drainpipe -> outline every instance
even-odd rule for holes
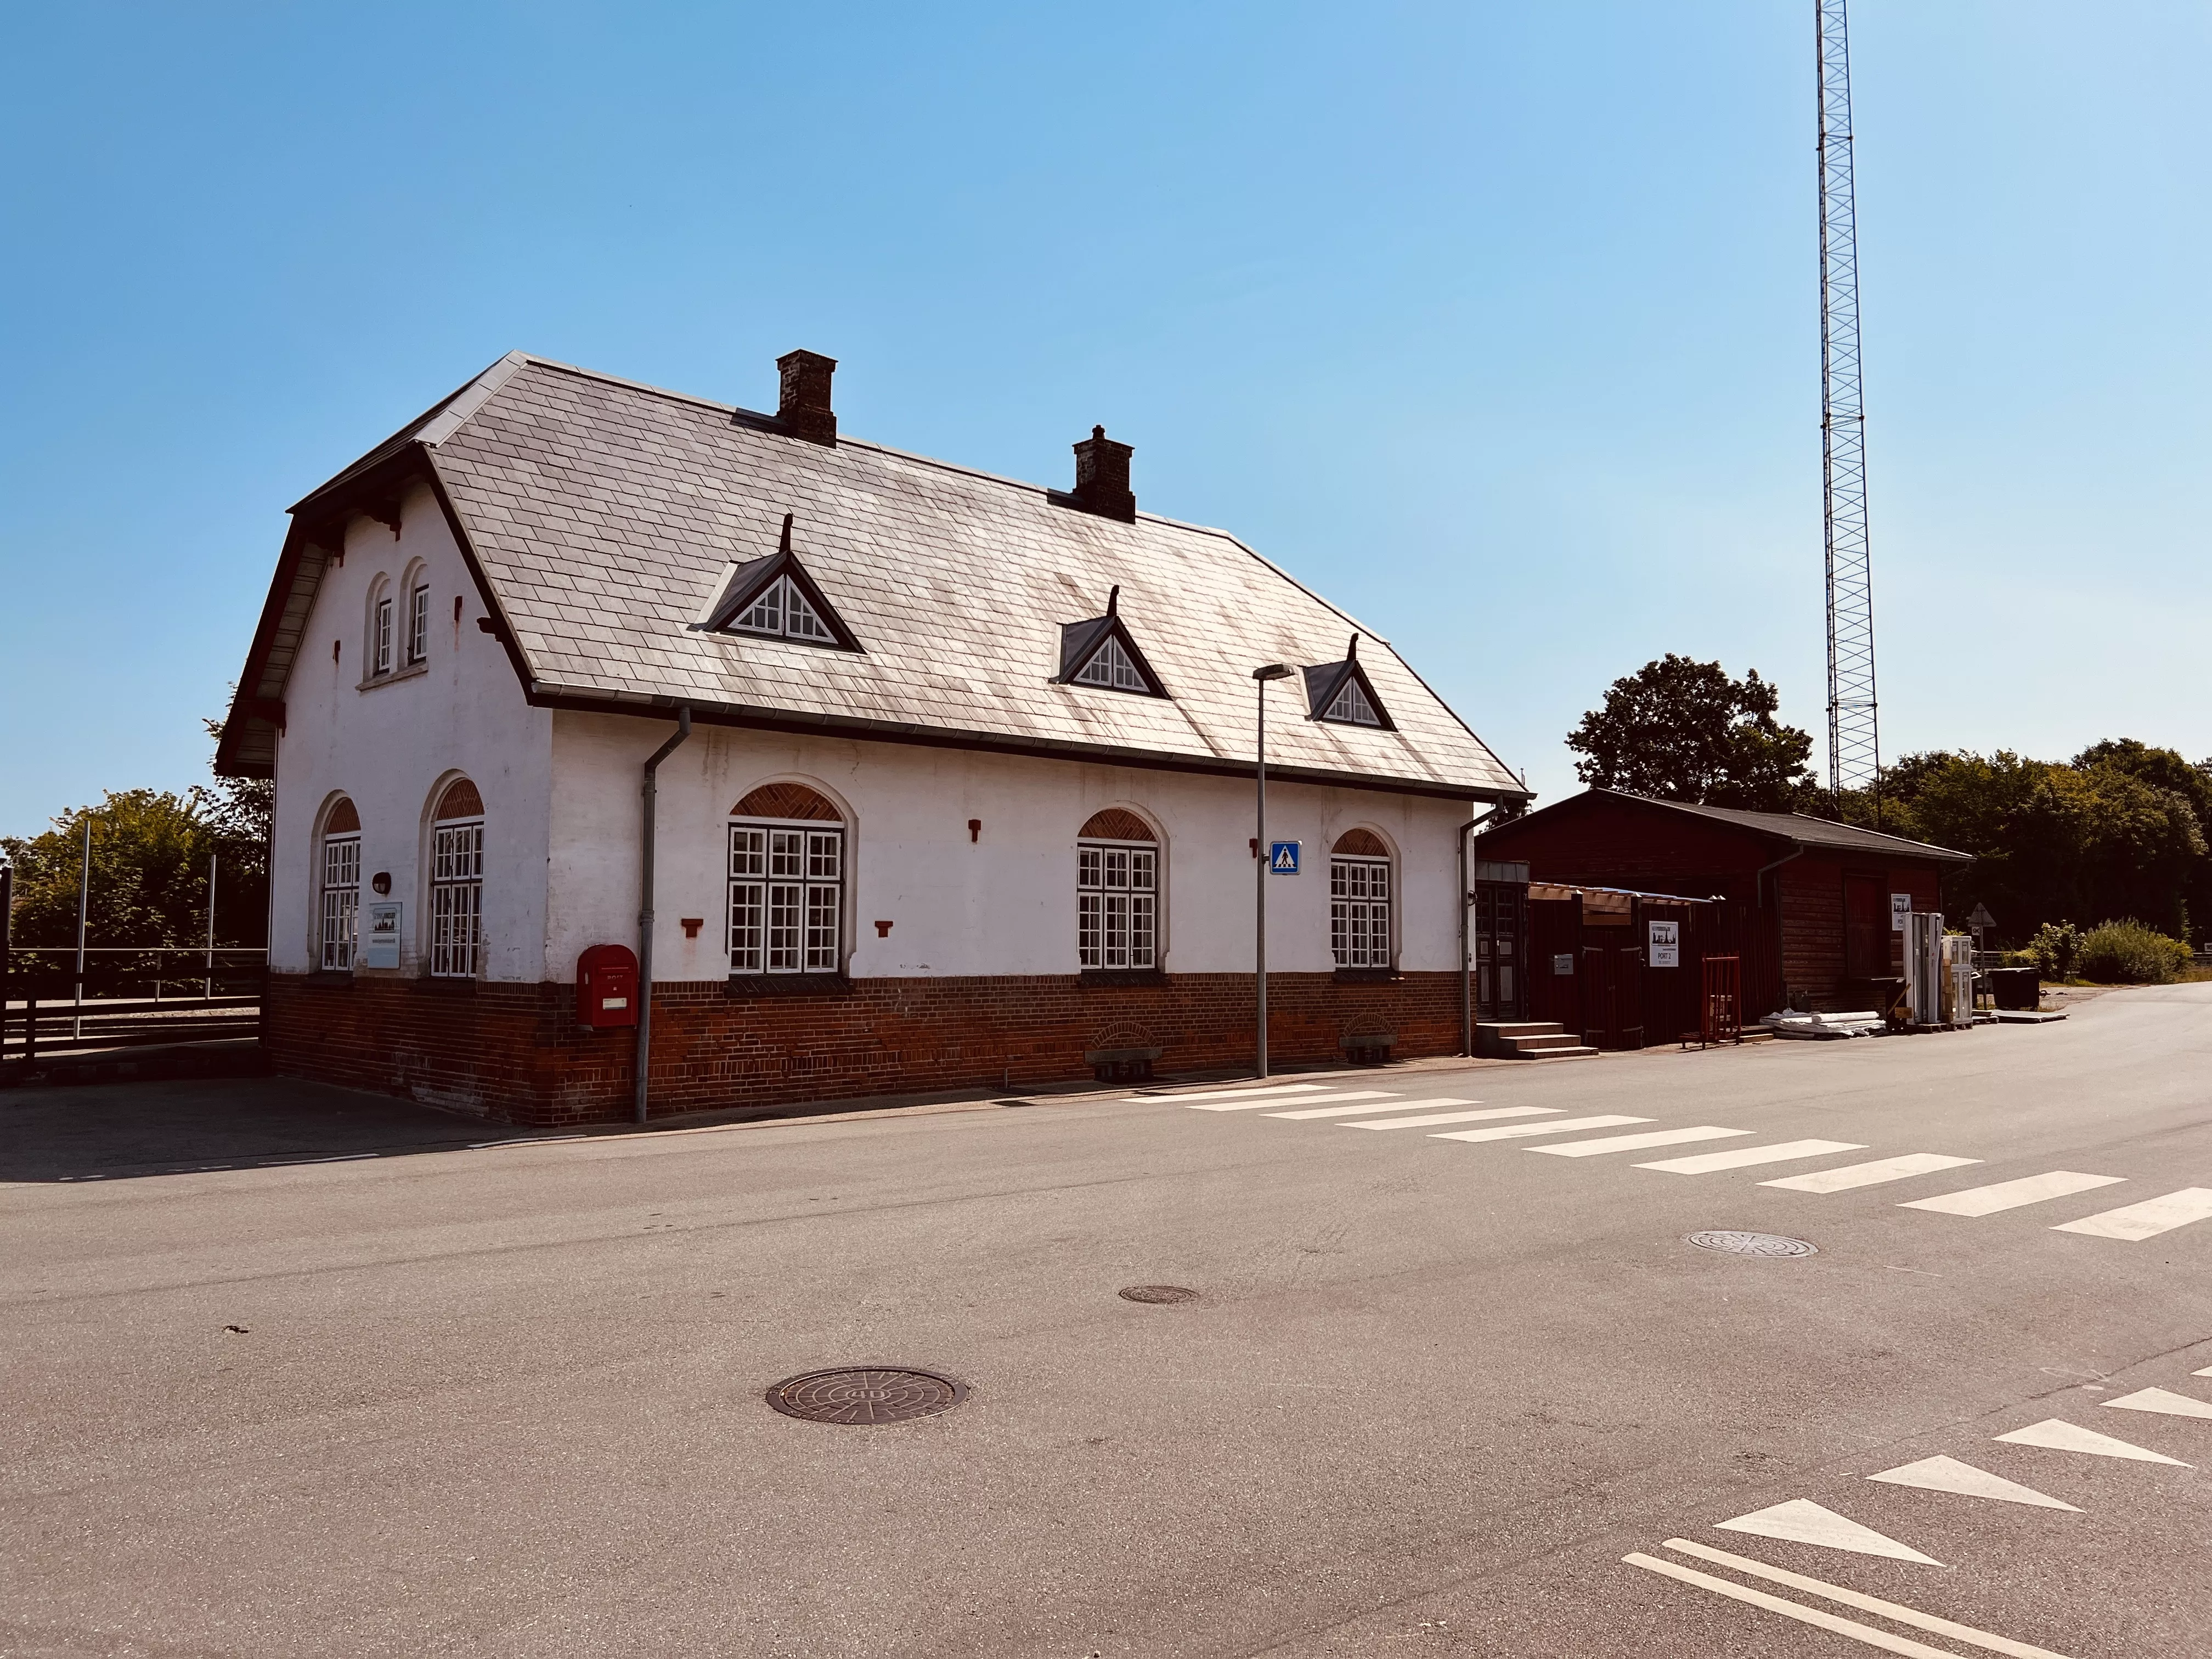
[[[1776,884],[1775,925],[1776,962],[1778,994],[1783,994],[1786,1004],[1786,985],[1783,962],[1784,934],[1778,877]],[[1763,885],[1765,876],[1803,855],[1810,849],[1802,846],[1791,853],[1759,868],[1754,875],[1754,903],[1763,902]]]
[[[1504,803],[1498,803],[1488,811],[1461,826],[1455,836],[1461,900],[1459,910],[1460,994],[1463,1054],[1472,1059],[1475,1054],[1469,914],[1473,900],[1469,866],[1469,835],[1504,811]]]
[[[653,957],[657,770],[662,762],[691,735],[691,712],[687,703],[678,708],[678,730],[644,763],[641,789],[641,883],[639,919],[639,1012],[634,1071],[634,1121],[641,1126],[647,1121],[650,1040],[653,994]]]

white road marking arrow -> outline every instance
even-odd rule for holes
[[[1993,1437],[1999,1442],[2135,1461],[2142,1461],[2185,1468],[2194,1466],[2101,1433],[2055,1418]]]
[[[1715,1525],[1718,1528],[1930,1565],[1943,1565],[1933,1559],[1809,1500],[1794,1499]]]
[[[2120,1398],[2102,1402],[2106,1407],[2148,1412],[2179,1416],[2212,1419],[2212,1404],[2159,1389],[2149,1388]]]
[[[1960,1495],[2079,1512],[2079,1508],[1946,1455],[1937,1455],[1867,1477],[1876,1481]]]

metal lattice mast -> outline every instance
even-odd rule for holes
[[[1815,0],[1818,60],[1824,453],[1828,674],[1829,774],[1831,793],[1874,786],[1880,772],[1869,551],[1868,534],[1848,38],[1847,0]]]

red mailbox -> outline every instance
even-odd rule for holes
[[[638,1024],[638,969],[636,957],[629,948],[613,943],[588,947],[579,957],[577,986],[579,1024],[587,1029],[634,1027]]]

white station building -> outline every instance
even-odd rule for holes
[[[1255,667],[1280,662],[1296,672],[1267,686],[1268,841],[1296,842],[1297,872],[1268,878],[1271,1052],[1277,1062],[1458,1048],[1465,826],[1525,788],[1387,643],[1228,534],[1136,511],[1127,447],[1094,428],[1066,492],[999,477],[837,434],[828,357],[792,352],[771,416],[513,353],[296,505],[217,764],[276,781],[268,1033],[278,1069],[541,1124],[623,1117],[636,1100],[635,996],[578,996],[585,952],[619,985],[625,953],[651,960],[650,1108],[655,1115],[809,1098],[1249,1063],[1254,1051]],[[641,938],[646,766],[661,750],[654,777],[651,931]]]

